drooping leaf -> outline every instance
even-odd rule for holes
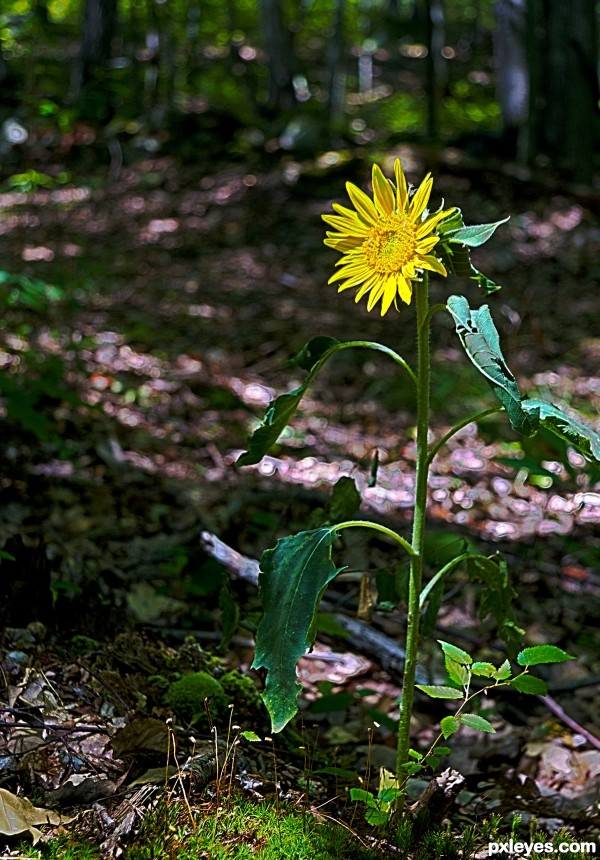
[[[494,556],[488,557],[479,555],[470,557],[467,561],[467,572],[472,580],[483,582],[484,586],[480,591],[478,610],[479,615],[483,620],[489,613],[493,617],[498,627],[498,634],[508,645],[509,653],[515,654],[522,640],[523,631],[516,625],[513,604],[517,595],[511,584],[506,561],[498,552]]]
[[[465,296],[450,296],[447,302],[447,307],[455,322],[457,333],[469,358],[487,380],[496,395],[506,410],[511,424],[516,431],[528,437],[535,433],[539,422],[536,413],[524,411],[522,397],[515,378],[507,366],[501,351],[499,337],[487,305],[483,305],[479,310],[471,310]]]
[[[294,360],[299,366],[308,371],[308,375],[302,384],[291,391],[276,397],[269,405],[262,423],[253,433],[250,439],[247,451],[238,458],[237,466],[255,465],[265,456],[294,417],[300,402],[315,375],[328,358],[346,345],[330,337],[322,336],[310,340],[297,355]]]
[[[292,361],[306,371],[311,371],[317,362],[328,352],[334,347],[340,343],[337,339],[327,336],[317,336],[308,341],[297,354],[293,357]]]
[[[428,594],[426,609],[421,622],[421,634],[424,639],[428,638],[433,634],[437,620],[437,617],[442,603],[445,587],[444,579],[440,578],[438,582]]]
[[[408,370],[414,380],[414,375],[403,358],[389,348],[379,343],[368,341],[353,341],[341,342],[326,336],[319,336],[308,342],[293,359],[296,364],[308,372],[306,379],[294,390],[278,396],[268,406],[262,424],[254,430],[249,441],[248,450],[238,458],[237,465],[242,466],[254,465],[260,461],[275,443],[287,425],[291,422],[308,387],[319,370],[332,355],[341,350],[356,347],[372,349],[390,356]]]
[[[517,661],[520,666],[526,667],[543,664],[560,663],[575,659],[575,658],[557,646],[549,645],[539,645],[523,649],[517,656]]]
[[[525,399],[521,404],[523,410],[537,422],[557,436],[565,441],[587,457],[600,463],[600,434],[552,404],[536,399]]]
[[[502,287],[476,269],[472,263],[470,247],[480,245],[487,240],[502,221],[487,225],[478,225],[465,227],[460,210],[456,210],[451,216],[439,224],[438,230],[441,240],[436,248],[436,252],[449,273],[459,277],[470,278],[476,282],[486,295],[492,294]]]
[[[459,663],[459,664],[468,665],[472,664],[473,658],[467,652],[460,648],[444,641],[438,640],[439,645],[446,656]]]
[[[461,699],[465,696],[463,692],[454,688],[442,685],[414,685],[420,690],[431,698],[450,699]]]
[[[297,698],[301,688],[296,679],[296,663],[314,643],[316,611],[325,587],[342,570],[334,566],[331,556],[332,545],[337,536],[334,528],[320,528],[280,539],[274,548],[264,552],[260,564],[259,585],[264,611],[256,636],[256,651],[252,668],[266,668],[267,676],[263,697],[271,718],[273,732],[280,732],[297,711]]]
[[[476,714],[462,713],[458,718],[463,725],[476,730],[489,733],[495,733],[495,729],[489,721],[482,717]]]
[[[452,735],[460,728],[460,722],[452,715],[445,717],[440,721],[440,726],[444,739],[448,739]]]
[[[333,488],[331,497],[329,501],[329,520],[333,525],[350,519],[355,515],[359,508],[361,503],[361,497],[355,483],[354,479],[348,476],[342,476],[336,483]]]
[[[548,691],[546,683],[540,678],[527,674],[523,674],[514,678],[508,682],[513,688],[522,693],[533,695],[546,695]]]

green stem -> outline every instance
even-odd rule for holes
[[[332,527],[332,531],[339,531],[345,528],[356,527],[363,527],[373,529],[382,533],[401,545],[406,551],[411,556],[415,555],[415,551],[410,543],[394,531],[380,524],[368,521],[356,520],[342,522]]]
[[[496,413],[504,411],[504,406],[493,407],[471,415],[463,419],[456,424],[433,445],[427,457],[427,465],[429,466],[439,451],[446,443],[453,436],[469,424]]]
[[[349,341],[341,344],[325,354],[321,360],[323,363],[330,355],[348,348],[367,348],[382,352],[391,358],[404,369],[411,379],[416,388],[418,383],[416,375],[406,360],[392,349],[382,344],[370,341]]]
[[[408,760],[408,751],[410,747],[410,723],[412,714],[418,652],[420,609],[419,605],[423,573],[423,558],[427,494],[429,410],[430,398],[430,325],[428,286],[428,275],[425,271],[422,284],[418,285],[415,291],[417,326],[418,375],[417,384],[417,456],[415,482],[415,498],[412,537],[411,543],[414,553],[410,558],[408,609],[406,640],[406,653],[397,747],[397,776],[401,778],[401,768]]]
[[[472,553],[467,552],[460,555],[453,559],[441,568],[427,583],[421,592],[419,601],[420,609],[422,609],[427,598],[432,590],[441,579],[458,565],[462,561],[474,557]]]

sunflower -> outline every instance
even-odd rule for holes
[[[393,303],[398,310],[397,297],[407,304],[411,303],[413,283],[424,269],[446,276],[447,272],[443,264],[431,252],[440,239],[434,234],[437,224],[453,212],[454,208],[428,215],[427,207],[433,184],[431,174],[427,175],[416,191],[409,190],[400,160],[394,162],[395,185],[386,179],[378,166],[374,164],[372,172],[373,200],[351,182],[346,184],[347,191],[356,212],[336,203],[332,204],[335,214],[321,217],[338,232],[328,231],[324,244],[344,253],[336,265],[342,267],[330,278],[328,283],[342,281],[337,292],[357,286],[356,302],[368,294],[367,311],[371,310],[381,300],[381,316],[385,315]]]

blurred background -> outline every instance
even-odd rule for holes
[[[146,154],[168,153],[192,164],[216,156],[244,159],[280,152],[306,155],[361,147],[383,149],[402,139],[456,147],[474,157],[500,159],[562,171],[572,182],[592,182],[598,138],[598,4],[592,0],[564,3],[545,0],[247,0],[4,0],[0,17],[0,146],[3,178],[33,168],[51,175],[74,162],[106,162],[115,176],[121,165]]]

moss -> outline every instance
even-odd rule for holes
[[[236,714],[240,712],[244,714],[254,715],[256,710],[262,706],[262,701],[259,692],[251,678],[237,670],[232,670],[224,674],[220,679],[220,683],[228,697],[228,701],[234,704]]]
[[[184,676],[180,679],[171,684],[165,696],[165,702],[172,707],[177,715],[194,723],[205,711],[205,700],[208,700],[212,716],[217,718],[224,713],[228,702],[224,689],[218,681],[206,672],[195,672]]]

